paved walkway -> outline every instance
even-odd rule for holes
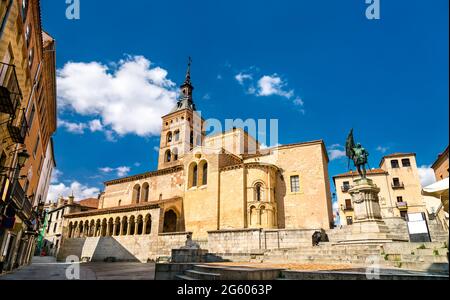
[[[56,262],[54,258],[44,257],[35,257],[31,265],[22,267],[14,272],[0,276],[0,280],[67,280],[66,272],[70,275],[74,274],[73,270],[79,268],[79,280],[154,280],[155,268],[155,264],[127,263],[90,263],[74,264],[60,263]]]

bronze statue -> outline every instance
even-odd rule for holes
[[[367,175],[366,164],[368,164],[368,161],[369,153],[365,148],[364,149],[360,143],[356,144],[354,140],[353,129],[352,129],[347,139],[346,146],[346,154],[349,159],[353,160],[354,164],[358,171],[362,179],[366,179]]]

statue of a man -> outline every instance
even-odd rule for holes
[[[354,164],[358,171],[362,179],[366,179],[367,178],[367,174],[366,165],[368,162],[369,153],[365,148],[364,149],[360,143],[356,144],[354,143],[353,129],[352,129],[347,139],[346,148],[346,153],[348,158],[352,160],[353,160]]]

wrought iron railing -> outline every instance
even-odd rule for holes
[[[22,95],[16,73],[15,66],[13,65],[0,62],[0,113],[9,114],[14,119],[20,105],[22,99]]]
[[[403,189],[405,187],[404,183],[399,182],[397,183],[392,183],[392,188],[395,189]]]

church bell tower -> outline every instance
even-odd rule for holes
[[[169,168],[182,164],[184,154],[191,152],[194,147],[202,145],[205,134],[204,129],[204,122],[200,115],[196,110],[195,104],[193,100],[193,92],[194,88],[191,81],[191,69],[192,61],[190,57],[184,83],[180,87],[180,97],[175,106],[168,115],[162,117],[162,125],[158,165],[158,170]]]

